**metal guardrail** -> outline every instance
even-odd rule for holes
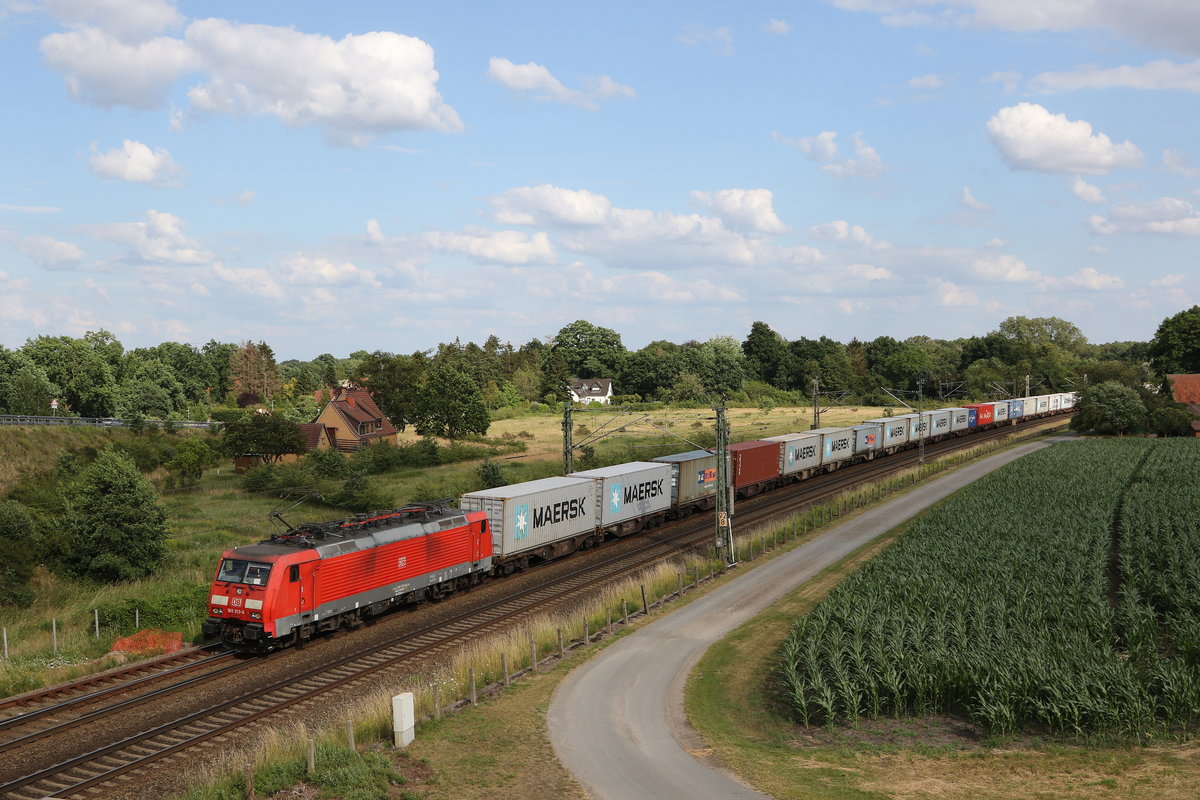
[[[116,418],[102,418],[57,416],[8,415],[0,415],[0,426],[7,425],[42,426],[57,426],[129,427],[133,424],[133,420]],[[141,422],[145,425],[152,424],[160,428],[167,426],[174,428],[201,428],[206,429],[213,425],[220,427],[223,423],[215,421],[173,420],[164,420],[146,419]]]

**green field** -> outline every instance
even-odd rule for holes
[[[802,725],[818,725],[885,716],[902,717],[942,714],[964,717],[994,736],[1030,731],[1077,737],[1095,735],[1139,738],[1184,730],[1200,722],[1200,483],[1200,441],[1136,439],[1067,443],[1029,456],[984,479],[914,524],[900,542],[844,583],[794,627],[781,649],[777,673],[780,701]]]

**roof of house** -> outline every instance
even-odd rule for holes
[[[1172,387],[1173,395],[1176,402],[1191,404],[1200,404],[1200,374],[1178,374],[1166,376]]]
[[[611,392],[611,379],[592,378],[590,379],[581,379],[575,378],[570,381],[569,387],[577,397],[603,397],[608,396]]]
[[[318,422],[311,423],[302,423],[298,426],[305,441],[306,448],[309,450],[315,450],[319,445],[321,434],[325,433],[327,441],[331,441],[332,437],[329,436],[325,424]]]
[[[348,425],[349,431],[362,438],[378,438],[396,434],[397,430],[379,408],[368,391],[357,388],[334,387],[329,404]],[[359,424],[381,422],[380,428],[363,434],[358,434]]]

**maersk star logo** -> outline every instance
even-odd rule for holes
[[[610,500],[610,508],[613,513],[616,513],[620,511],[622,506],[622,498],[623,486],[619,483],[614,483],[612,486],[612,492]]]
[[[516,507],[514,513],[514,539],[523,539],[528,536],[529,526],[530,509],[528,504],[523,504]]]

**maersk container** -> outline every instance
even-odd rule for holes
[[[1008,418],[1011,420],[1020,419],[1024,414],[1024,402],[1020,399],[1008,400]]]
[[[672,469],[669,464],[650,462],[634,462],[571,473],[570,477],[593,479],[596,483],[596,495],[597,515],[603,527],[615,526],[634,518],[653,514],[667,510],[671,504],[671,487]]]
[[[867,422],[852,427],[854,438],[854,456],[870,457],[882,448],[883,436],[883,426],[878,423]]]
[[[978,423],[978,412],[976,408],[967,406],[965,409],[968,413],[969,416],[968,423],[969,428],[975,428]]]
[[[970,410],[962,407],[951,407],[941,410],[949,412],[950,416],[950,431],[954,433],[971,428]]]
[[[1064,410],[1074,408],[1076,403],[1076,397],[1074,393],[1069,392],[1061,394],[1061,402],[1060,407]]]
[[[1049,406],[1049,411],[1058,411],[1061,407],[1061,394],[1057,393],[1048,396]]]
[[[728,445],[731,462],[733,487],[737,489],[758,485],[777,479],[780,473],[780,458],[781,446],[778,442],[765,440],[756,440]]]
[[[951,426],[950,422],[951,414],[949,409],[943,409],[923,413],[923,416],[928,417],[929,435],[935,437],[943,437],[947,435],[951,432]]]
[[[460,508],[466,511],[485,511],[492,533],[494,555],[504,557],[573,537],[595,529],[599,522],[596,513],[596,481],[590,478],[565,476],[548,478],[464,494],[460,499]]]
[[[900,417],[884,417],[864,421],[868,424],[877,424],[881,425],[883,439],[882,447],[890,448],[906,444],[909,439],[909,430],[907,421]]]
[[[1009,404],[1007,400],[992,403],[993,407],[993,421],[998,422],[1007,421],[1009,418]]]
[[[1033,413],[1038,414],[1044,414],[1049,412],[1049,397],[1045,395],[1040,396],[1035,396],[1031,398],[1027,398],[1027,403],[1032,402],[1034,407]]]
[[[814,430],[810,432],[820,434],[822,439],[821,452],[822,465],[836,464],[851,458],[854,453],[854,430],[849,427],[828,427]]]
[[[904,420],[908,428],[909,442],[916,442],[921,439],[930,437],[930,414],[909,413],[896,418]]]
[[[683,453],[656,457],[652,461],[672,465],[671,500],[673,507],[709,497],[715,494],[717,482],[717,458],[715,454],[706,450],[696,450]]]
[[[821,439],[819,434],[809,432],[805,433],[796,433],[767,437],[763,440],[780,443],[779,468],[780,474],[785,476],[808,470],[816,469],[820,466],[821,446]]]

